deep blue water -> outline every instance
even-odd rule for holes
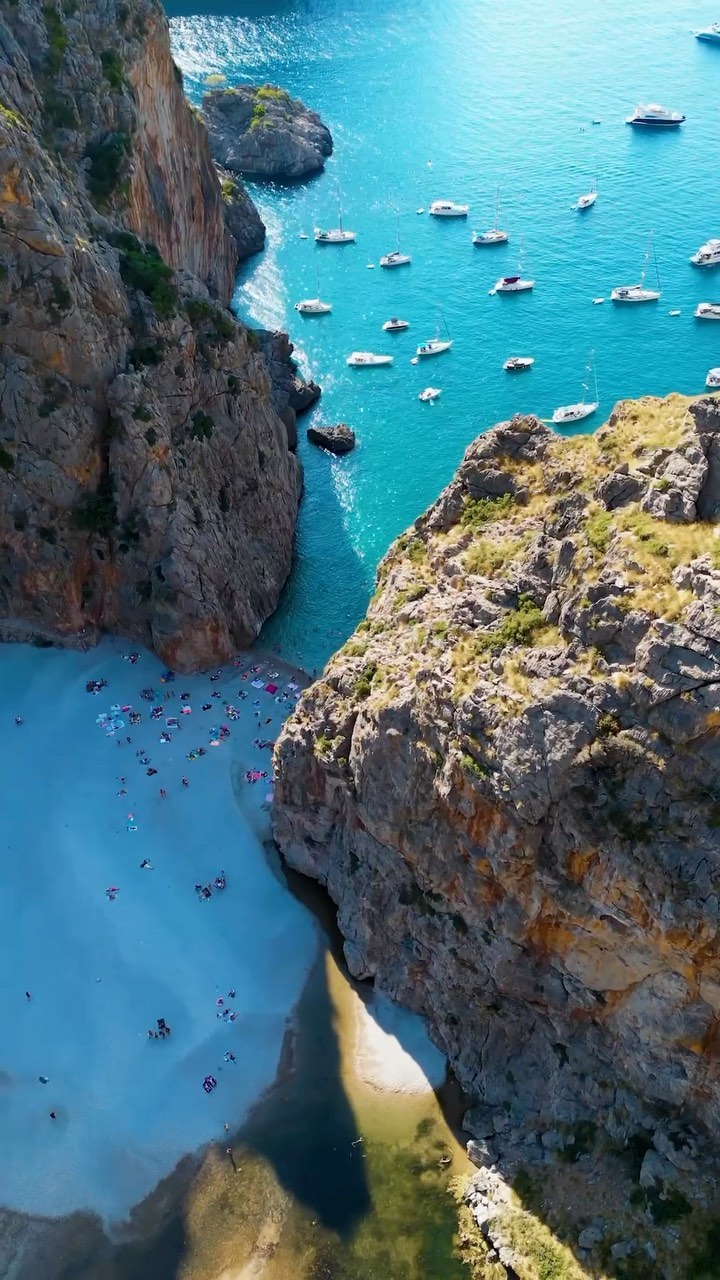
[[[307,488],[299,525],[296,570],[264,640],[310,666],[320,665],[346,636],[366,607],[375,567],[390,542],[440,492],[476,433],[520,410],[548,416],[556,405],[577,399],[589,351],[595,350],[601,405],[597,426],[623,396],[702,391],[707,370],[720,362],[720,326],[693,320],[696,302],[720,299],[720,273],[696,271],[687,260],[701,242],[720,233],[717,156],[720,133],[720,50],[695,41],[692,30],[718,17],[711,7],[668,0],[608,0],[591,7],[569,0],[499,5],[491,0],[268,0],[264,3],[177,1],[169,6],[175,51],[190,98],[198,102],[208,73],[224,73],[229,83],[273,81],[319,111],[333,132],[336,150],[323,176],[303,186],[252,189],[269,229],[269,247],[244,270],[235,299],[240,314],[257,324],[287,327],[304,363],[325,389],[316,419],[351,423],[360,445],[347,459],[333,460],[301,441]],[[640,307],[592,306],[592,299],[637,278],[652,228],[664,294],[658,304]],[[623,121],[638,101],[658,101],[689,116],[681,131],[661,135],[635,132]],[[439,307],[454,339],[452,352],[415,367],[408,363],[417,343],[434,333]],[[524,272],[537,280],[533,294],[488,297],[495,278],[515,268],[521,236],[525,245]],[[319,248],[298,233],[336,223],[339,191],[345,225],[359,233],[356,246]],[[492,225],[497,183],[511,243],[496,249],[473,249],[470,231]],[[443,197],[471,203],[469,221],[439,222],[414,210]],[[316,293],[315,267],[334,314],[312,320],[295,315],[293,302]],[[350,370],[344,359],[355,348],[394,352],[393,369]],[[399,218],[402,247],[413,255],[412,267],[390,272],[366,267],[394,246]],[[536,356],[533,372],[513,377],[502,372],[502,361],[512,353]],[[570,207],[598,174],[600,194],[596,206],[581,216]],[[384,335],[380,324],[395,313],[412,322],[406,334]],[[428,383],[443,388],[436,405],[421,405],[416,395]]]

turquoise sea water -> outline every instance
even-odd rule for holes
[[[598,425],[623,396],[702,391],[707,370],[720,362],[720,326],[692,319],[698,300],[720,300],[720,272],[697,271],[687,261],[701,242],[720,233],[716,156],[720,129],[720,49],[698,43],[691,32],[719,15],[701,4],[612,0],[591,7],[569,0],[499,4],[486,0],[257,0],[176,0],[169,5],[175,51],[190,99],[199,101],[206,75],[280,84],[318,110],[334,134],[335,152],[322,176],[302,186],[251,188],[270,232],[266,252],[246,266],[235,297],[239,314],[256,324],[287,327],[305,366],[325,389],[315,419],[351,423],[360,445],[347,459],[332,460],[300,441],[307,488],[299,525],[296,570],[264,638],[288,657],[319,666],[350,631],[366,607],[376,563],[392,539],[435,498],[476,433],[520,410],[548,417],[556,405],[576,401],[590,349],[595,351],[601,403]],[[663,293],[659,304],[639,307],[592,306],[592,299],[637,279],[653,228]],[[637,133],[623,123],[637,101],[657,101],[688,114],[684,128],[667,134]],[[521,236],[525,245],[524,272],[537,280],[533,294],[488,297],[496,277],[516,269]],[[434,334],[439,307],[453,337],[452,352],[412,367],[415,344]],[[510,245],[476,250],[470,232],[492,226],[497,183]],[[336,226],[339,192],[345,226],[359,233],[355,246],[315,247],[312,226]],[[471,203],[469,220],[442,222],[414,212],[439,197]],[[353,348],[394,353],[392,369],[351,370],[344,361]],[[317,293],[316,268],[333,315],[307,319],[293,312],[294,301]],[[402,248],[413,255],[412,266],[389,272],[366,267],[395,246],[398,220]],[[501,364],[510,354],[533,354],[537,361],[530,374],[506,375]],[[599,195],[596,206],[581,216],[570,207],[598,173]],[[396,313],[412,323],[405,334],[383,335],[381,323]],[[420,404],[416,395],[428,384],[443,388],[436,405]]]

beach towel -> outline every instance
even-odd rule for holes
[[[251,682],[253,688],[260,689],[264,688],[263,681],[259,679],[256,679]]]
[[[278,689],[278,686],[272,683],[270,683],[265,686],[265,691],[272,695],[276,693]]]

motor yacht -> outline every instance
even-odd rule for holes
[[[356,351],[349,356],[346,363],[350,366],[357,367],[386,366],[393,364],[393,356],[373,353]]]
[[[508,242],[509,237],[507,231],[499,228],[499,186],[496,191],[495,218],[494,226],[490,229],[481,233],[473,233],[472,241],[474,245],[478,247],[491,246]]]
[[[387,332],[397,332],[405,330],[409,327],[409,321],[394,317],[382,324],[382,329]]]
[[[439,397],[441,393],[441,388],[426,387],[418,396],[419,400],[423,402],[431,402]]]
[[[687,119],[682,113],[670,111],[658,104],[642,104],[637,107],[632,115],[625,122],[635,127],[656,128],[677,128]]]
[[[700,246],[696,253],[691,256],[690,261],[693,265],[700,267],[712,267],[720,265],[720,239],[710,239]]]
[[[696,309],[694,313],[695,317],[704,320],[715,320],[720,321],[720,303],[705,302],[701,302]]]
[[[720,389],[720,367],[715,367],[708,372],[705,384],[707,388],[714,389]]]
[[[586,371],[587,378],[582,384],[583,393],[589,392],[589,382],[590,374],[593,373],[595,400],[591,401],[586,400],[584,394],[580,402],[559,407],[553,411],[552,422],[557,425],[566,425],[581,421],[594,414],[599,406],[599,399],[597,385],[597,379],[594,372],[594,358],[592,352]]]
[[[720,44],[720,23],[713,23],[708,27],[696,32],[695,35],[698,40],[711,43]]]
[[[531,368],[535,361],[534,357],[511,357],[504,362],[503,369],[509,372],[519,372]]]
[[[441,200],[437,200],[432,202],[429,208],[429,215],[437,217],[454,218],[467,217],[470,207],[466,204],[462,204]]]
[[[644,262],[639,283],[628,286],[621,286],[613,289],[610,296],[612,301],[618,303],[643,303],[657,301],[661,295],[658,266],[654,252],[653,239],[653,234],[651,231],[649,238]],[[656,289],[645,288],[645,280],[651,252],[654,261],[657,285]]]

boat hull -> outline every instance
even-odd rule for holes
[[[694,311],[695,318],[712,321],[720,321],[720,304],[711,310],[704,310],[701,305]]]
[[[685,117],[675,120],[664,120],[638,119],[630,118],[625,122],[633,128],[659,129],[677,129],[684,123]]]
[[[402,322],[394,325],[392,322],[385,322],[382,327],[383,331],[388,332],[398,332],[405,331],[409,326],[409,322]]]
[[[534,363],[534,358],[522,358],[512,359],[512,358],[503,363],[503,369],[508,372],[515,373],[525,371],[531,368]]]
[[[438,343],[429,349],[419,346],[416,350],[416,356],[419,358],[427,358],[439,355],[450,349],[452,345],[451,341]]]
[[[469,212],[468,207],[460,207],[451,210],[431,207],[429,211],[430,216],[441,218],[466,218]]]
[[[534,281],[524,280],[519,280],[515,282],[507,283],[500,281],[495,285],[495,292],[500,293],[514,293],[527,291],[531,291],[534,287]]]
[[[387,269],[391,269],[411,265],[411,259],[409,255],[404,255],[399,258],[382,257],[380,260],[380,267]]]
[[[385,367],[392,365],[393,361],[393,356],[377,355],[369,353],[353,353],[347,360],[347,365],[356,368]]]
[[[563,406],[557,409],[553,412],[552,419],[553,424],[558,425],[569,425],[583,420],[591,416],[597,411],[599,404],[597,403],[579,403],[575,405]]]
[[[473,237],[473,244],[477,247],[491,247],[497,245],[508,243],[509,237],[507,232],[490,233],[484,233]]]
[[[308,301],[296,303],[294,308],[299,314],[308,315],[322,315],[331,313],[332,308],[330,304],[319,303]]]
[[[708,32],[696,32],[696,38],[700,41],[720,45],[720,32],[706,31]]]
[[[658,301],[661,295],[660,291],[646,290],[640,290],[633,292],[622,288],[611,291],[611,301],[615,303],[627,305],[649,303]]]
[[[314,237],[315,243],[323,245],[340,245],[354,243],[356,239],[356,233],[352,232],[332,233],[320,234],[316,233]]]

